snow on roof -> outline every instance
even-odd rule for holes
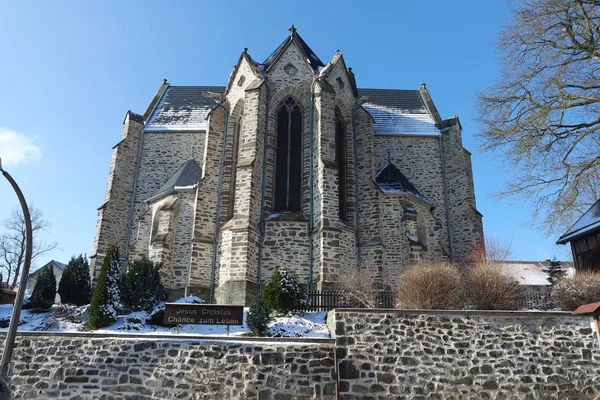
[[[206,131],[208,127],[207,115],[219,103],[213,98],[202,96],[206,92],[212,92],[223,93],[225,87],[215,86],[169,86],[153,111],[151,116],[144,129],[146,132],[159,131]]]
[[[202,174],[201,168],[193,158],[190,158],[180,167],[158,191],[150,198],[145,201],[153,201],[176,190],[189,190],[195,188],[200,181]]]
[[[421,112],[376,104],[368,102],[363,104],[363,108],[369,112],[375,121],[374,126],[375,134],[386,135],[406,135],[431,136],[438,137],[441,133],[436,127],[433,117],[427,111]]]
[[[499,261],[498,263],[504,273],[516,279],[521,285],[532,286],[547,286],[552,285],[548,279],[546,274],[542,271],[538,262],[514,261]]]
[[[558,239],[557,244],[564,244],[581,236],[585,236],[589,232],[600,229],[600,199],[594,204],[593,204],[567,232]]]

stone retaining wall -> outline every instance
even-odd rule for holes
[[[362,310],[348,309],[329,312],[328,323],[333,339],[314,339],[222,337],[75,333],[21,333],[17,339],[10,371],[10,382],[16,398],[129,399],[385,399],[593,399],[600,394],[600,347],[588,317],[574,317],[567,313],[383,310]]]
[[[14,398],[47,399],[53,398],[68,399],[289,399],[335,398],[335,380],[332,342],[328,340],[311,340],[277,339],[242,341],[238,339],[185,337],[121,335],[30,333],[17,336],[10,372]],[[3,336],[0,341],[3,347]]]
[[[596,398],[600,393],[600,354],[598,340],[587,317],[573,317],[568,313],[550,313],[443,311],[433,312],[405,310],[338,310],[328,316],[328,324],[336,343],[337,362],[339,371],[338,388],[340,399],[380,399],[399,398],[422,399],[573,399]]]

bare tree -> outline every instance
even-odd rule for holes
[[[0,270],[11,290],[16,287],[24,261],[25,253],[26,234],[24,217],[20,209],[14,209],[10,217],[3,221],[0,225],[3,229],[0,235]],[[50,227],[50,223],[44,219],[41,211],[33,206],[29,206],[32,225],[33,238],[32,261],[39,256],[57,247],[57,242],[49,243],[39,240],[38,235],[43,231],[47,232]]]
[[[354,305],[358,307],[375,308],[378,306],[377,299],[380,292],[376,280],[375,274],[369,268],[357,267],[353,266],[351,267],[345,267],[340,270],[337,284],[343,293],[344,299],[347,303]]]
[[[480,135],[484,150],[501,150],[511,171],[515,171],[500,196],[511,196],[532,202],[535,208],[531,218],[548,233],[561,229],[570,224],[600,197],[600,0],[524,0],[512,2],[511,19],[498,40],[498,45],[503,61],[501,77],[495,86],[478,95],[478,116],[484,127]]]

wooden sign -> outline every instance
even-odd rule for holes
[[[243,306],[219,305],[207,304],[173,303],[166,303],[165,307],[163,323],[167,325],[194,324],[211,325],[243,325]]]

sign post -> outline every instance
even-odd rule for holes
[[[167,325],[196,324],[205,325],[227,325],[227,333],[229,336],[229,327],[232,325],[243,325],[243,306],[206,304],[173,303],[166,303],[165,307],[163,323]]]

